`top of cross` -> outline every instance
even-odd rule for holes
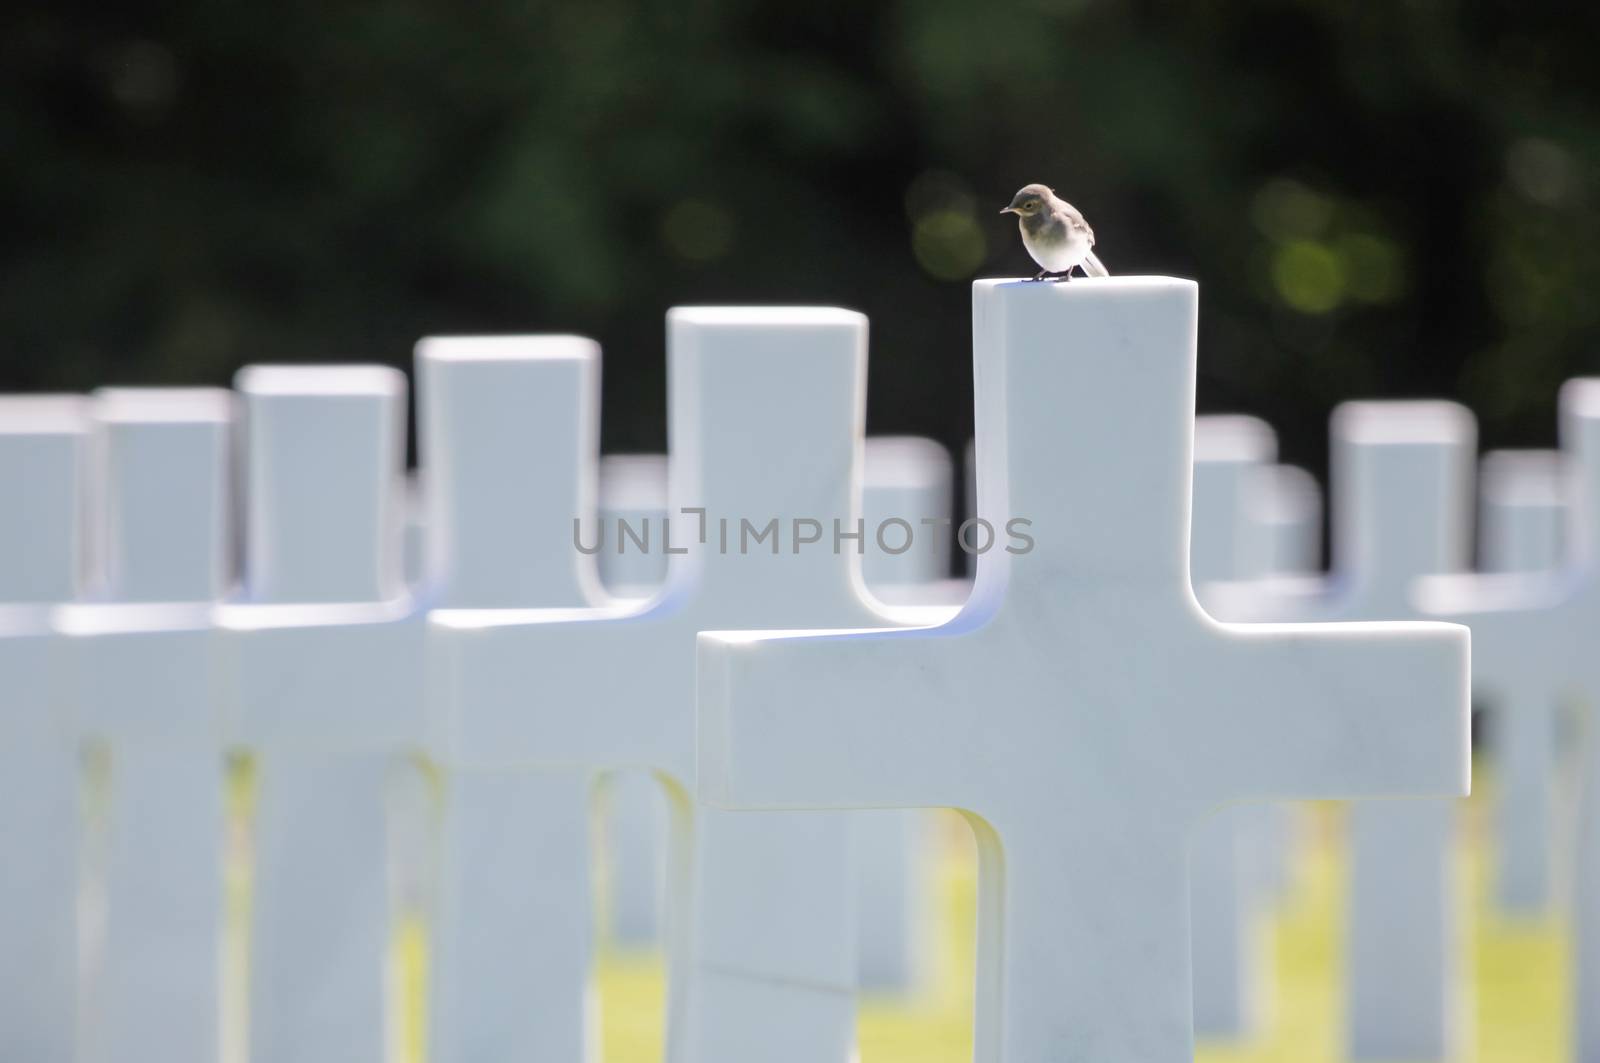
[[[419,473],[425,506],[426,592],[436,606],[451,608],[582,607],[602,597],[593,558],[573,547],[574,523],[589,525],[595,509],[600,363],[598,344],[569,334],[486,337],[430,337],[417,344]]]
[[[92,397],[93,416],[96,422],[104,424],[223,424],[232,422],[234,414],[233,395],[225,388],[168,388],[106,387],[95,390]]]
[[[239,371],[234,382],[244,404],[245,596],[249,602],[290,604],[375,602],[395,599],[403,590],[400,543],[403,480],[405,376],[384,366],[250,366]]]
[[[1277,440],[1272,428],[1264,421],[1253,416],[1237,414],[1219,414],[1200,417],[1196,420],[1194,451],[1195,462],[1270,462],[1275,458],[1277,451]]]
[[[1415,596],[1426,614],[1471,624],[1474,641],[1474,687],[1502,694],[1509,685],[1539,683],[1558,693],[1578,685],[1589,698],[1600,692],[1600,674],[1595,673],[1595,658],[1585,644],[1600,612],[1600,584],[1592,562],[1600,553],[1600,377],[1567,381],[1560,393],[1560,429],[1567,493],[1566,565],[1553,572],[1503,572],[1430,577],[1418,582]]]
[[[84,454],[88,428],[86,400],[73,394],[0,397],[0,495],[8,500],[0,509],[0,603],[54,603],[73,599],[81,590],[83,536],[82,527]]]
[[[1559,451],[1544,449],[1503,449],[1487,452],[1480,463],[1480,494],[1486,503],[1495,505],[1560,506],[1565,504],[1565,470],[1563,457]]]
[[[268,365],[247,365],[235,375],[234,385],[238,391],[257,396],[325,397],[343,395],[362,397],[374,395],[404,396],[406,389],[404,376],[389,367],[362,364]]]
[[[86,412],[88,404],[83,396],[74,394],[0,395],[0,436],[54,434],[80,436],[87,432]]]
[[[1014,519],[1029,521],[1036,547],[1022,555],[993,549],[979,557],[971,608],[993,608],[1025,615],[1063,595],[1114,593],[1112,588],[1149,587],[1187,607],[1193,603],[1189,582],[1189,510],[1192,474],[1193,402],[1190,357],[1197,327],[1197,288],[1192,281],[1157,277],[1119,277],[1104,285],[1043,284],[987,279],[974,284],[974,337],[979,421],[991,427],[976,437],[978,515],[999,529]],[[1130,324],[1136,320],[1146,342],[1129,346]],[[1106,402],[1109,395],[1137,396],[1137,401]]]
[[[468,362],[550,360],[593,360],[597,351],[597,344],[590,338],[573,334],[502,335],[456,335],[427,337],[417,343],[416,353],[419,358],[443,362],[463,361]]]
[[[91,409],[96,435],[90,545],[99,590],[112,602],[207,602],[221,596],[231,577],[230,441],[234,407],[230,391],[213,388],[106,388],[94,392]]]

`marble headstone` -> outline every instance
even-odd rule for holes
[[[1083,1056],[1133,1063],[1178,1063],[1192,1058],[1188,833],[1205,815],[1232,800],[1462,794],[1469,788],[1467,631],[1429,623],[1222,625],[1202,613],[1190,588],[1188,546],[1198,289],[1191,281],[1120,277],[1068,284],[980,281],[973,287],[979,511],[994,523],[1030,519],[1035,549],[982,556],[972,600],[952,621],[911,631],[712,632],[700,635],[699,796],[715,808],[783,810],[945,806],[965,810],[978,836],[981,868],[975,1052],[978,1063],[1008,1063]]]

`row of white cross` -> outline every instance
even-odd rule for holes
[[[1573,382],[1562,395],[1564,460],[1497,457],[1485,465],[1485,548],[1496,575],[1465,575],[1474,437],[1468,413],[1448,403],[1349,403],[1333,420],[1332,573],[1297,577],[1316,554],[1316,490],[1275,460],[1271,429],[1249,418],[1194,419],[1196,286],[1176,279],[1122,278],[1060,285],[981,281],[974,289],[977,514],[993,534],[970,587],[940,579],[951,551],[949,459],[922,441],[880,441],[862,462],[866,320],[834,309],[678,309],[668,316],[670,457],[597,465],[599,350],[580,337],[431,338],[417,348],[419,486],[406,581],[405,377],[379,367],[250,367],[228,392],[197,389],[0,400],[0,834],[13,857],[0,866],[0,1059],[211,1061],[220,1052],[227,750],[255,761],[248,973],[251,1063],[380,1063],[388,1052],[393,849],[416,853],[431,896],[430,1058],[438,1063],[594,1060],[589,812],[597,779],[609,779],[623,935],[654,933],[652,867],[664,877],[668,1063],[847,1063],[857,984],[905,985],[916,968],[920,808],[955,807],[973,825],[981,862],[975,1053],[980,1063],[1189,1060],[1194,1031],[1239,1035],[1260,1019],[1262,975],[1252,969],[1261,910],[1285,880],[1291,812],[1256,801],[1417,796],[1355,811],[1349,1049],[1358,1058],[1446,1059],[1461,1021],[1449,860],[1453,803],[1468,787],[1468,630],[1481,692],[1503,715],[1502,900],[1514,910],[1549,904],[1555,706],[1600,688],[1586,652],[1600,493],[1600,382]],[[595,513],[654,528],[653,553],[589,553]],[[84,809],[82,749],[105,753],[103,811]],[[416,800],[419,753],[443,780],[436,830]],[[1580,900],[1600,892],[1600,843],[1578,846]],[[1600,936],[1579,904],[1583,965],[1600,956]],[[94,875],[81,870],[86,821],[99,841]]]

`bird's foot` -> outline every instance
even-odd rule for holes
[[[1032,279],[1032,282],[1040,282],[1045,280],[1048,274],[1047,270],[1042,270]]]

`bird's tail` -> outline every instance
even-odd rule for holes
[[[1086,275],[1092,277],[1106,277],[1110,276],[1109,272],[1091,249],[1081,264]]]

